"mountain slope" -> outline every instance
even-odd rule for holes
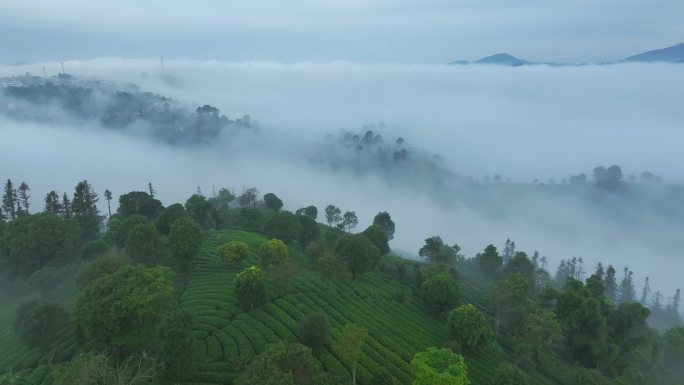
[[[522,65],[530,63],[507,53],[499,53],[481,59],[474,62],[477,64],[493,64],[513,66],[517,66]]]
[[[628,57],[622,60],[624,62],[662,62],[679,63],[684,62],[684,42],[673,46],[654,50]]]

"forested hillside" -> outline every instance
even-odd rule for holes
[[[638,294],[627,268],[620,282],[613,266],[584,267],[581,259],[564,260],[553,278],[543,256],[519,251],[509,239],[500,251],[493,245],[483,245],[482,252],[470,257],[462,255],[460,247],[437,236],[428,237],[418,253],[422,260],[403,259],[391,252],[390,244],[397,226],[388,212],[379,212],[372,223],[360,224],[355,212],[330,205],[321,210],[312,205],[288,212],[278,195],[247,187],[239,194],[225,187],[209,198],[197,193],[184,202],[163,206],[153,186],[116,197],[105,189],[103,199],[86,180],[79,183],[72,194],[49,192],[42,208],[30,207],[30,186],[6,181],[0,221],[0,294],[0,384],[240,384],[414,384],[482,385],[681,384],[684,377],[684,326],[679,315],[680,291],[667,302],[646,287]]]

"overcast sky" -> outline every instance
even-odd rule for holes
[[[435,64],[460,59],[473,59],[499,52],[507,52],[526,59],[577,62],[614,60],[647,50],[668,46],[684,41],[684,0],[579,0],[567,1],[545,0],[266,0],[234,1],[212,0],[179,1],[139,0],[100,1],[84,0],[0,0],[0,64],[49,60],[85,59],[104,56],[133,57],[151,57],[161,54],[177,58],[236,60],[277,60],[288,61],[317,60],[382,61]]]

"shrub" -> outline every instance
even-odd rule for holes
[[[328,321],[328,317],[324,314],[320,313],[313,313],[302,319],[299,325],[298,332],[298,339],[304,345],[313,349],[321,348],[326,342],[327,344],[330,334],[330,325]]]
[[[459,289],[455,280],[446,274],[436,274],[421,284],[421,297],[427,306],[436,313],[438,314],[443,312],[457,304],[459,297]]]
[[[22,339],[31,347],[39,347],[48,350],[55,344],[56,337],[61,330],[69,324],[69,317],[65,310],[57,304],[52,303],[40,304],[36,301],[31,301],[20,306],[17,310],[15,321],[15,328]]]
[[[528,375],[523,371],[514,365],[507,363],[502,363],[497,366],[494,378],[494,385],[525,385],[529,384],[530,380]]]
[[[447,324],[452,337],[460,343],[465,349],[475,349],[480,348],[492,339],[493,333],[483,313],[472,305],[470,304],[460,306],[449,313]]]
[[[235,281],[237,297],[242,307],[246,309],[252,309],[256,306],[264,302],[266,298],[265,285],[265,278],[263,273],[257,266],[252,266],[245,269],[238,274]]]
[[[237,241],[232,241],[219,246],[217,251],[220,256],[229,262],[235,263],[243,260],[247,258],[249,251],[248,245],[243,242]]]
[[[258,254],[260,258],[262,267],[266,268],[272,265],[281,265],[285,263],[289,257],[288,251],[287,247],[283,241],[279,239],[271,239],[271,240],[264,242],[258,250]]]
[[[81,269],[76,278],[76,283],[81,289],[85,287],[94,280],[100,277],[117,271],[120,267],[134,263],[127,255],[111,253],[102,256],[96,259]]]
[[[294,214],[288,211],[284,211],[277,213],[266,222],[264,230],[269,237],[280,239],[287,243],[301,239],[302,232],[302,228],[298,217]]]

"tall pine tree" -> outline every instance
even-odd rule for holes
[[[111,217],[111,200],[113,199],[112,192],[108,189],[106,189],[104,193],[104,196],[107,201],[108,209],[108,217]]]
[[[18,188],[18,203],[17,201],[18,209],[23,215],[28,215],[29,213],[30,202],[29,201],[31,188],[23,181]]]
[[[64,192],[62,198],[61,209],[61,213],[62,217],[68,219],[72,217],[71,205],[71,201],[70,201],[66,192]]]
[[[617,291],[616,272],[615,268],[610,264],[607,269],[604,281],[605,293],[607,298],[614,302],[617,300]]]
[[[53,190],[46,195],[45,200],[45,205],[44,212],[58,215],[62,214],[62,206],[60,202],[60,198],[58,193]]]
[[[635,301],[635,293],[633,281],[632,277],[634,273],[626,266],[623,271],[624,276],[620,286],[620,299],[619,297],[621,303],[627,303]]]
[[[5,216],[10,220],[14,220],[17,215],[16,207],[17,209],[17,192],[11,180],[9,178],[6,183],[4,188],[4,192],[2,200],[2,206]]]
[[[100,224],[101,220],[99,214],[96,204],[99,200],[98,195],[90,184],[85,180],[78,183],[75,189],[74,196],[71,205],[71,213],[81,226],[83,230],[83,237],[85,241],[93,240],[98,237],[100,230]]]

